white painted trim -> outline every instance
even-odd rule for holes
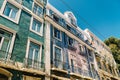
[[[21,15],[21,10],[22,6],[16,2],[11,0],[4,0],[3,4],[1,8],[0,15],[7,19],[8,19],[13,22],[17,24],[19,23],[20,13]],[[15,20],[10,18],[10,17],[7,16],[3,14],[5,8],[7,3],[9,3],[18,8],[18,12],[16,14]]]
[[[51,10],[55,12],[57,14],[62,18],[65,18],[63,14],[54,7],[49,3],[46,5],[46,8]]]
[[[32,42],[36,44],[40,45],[40,50],[39,53],[40,51],[39,55],[40,53],[39,57],[40,57],[39,61],[41,61],[42,53],[42,43],[32,38],[28,37],[27,45],[26,52],[26,58],[28,58],[29,50],[30,42]]]
[[[73,34],[61,26],[55,22],[50,18],[47,16],[45,18],[46,22],[47,20],[50,24],[55,25],[53,26],[60,29],[58,30],[62,30],[60,31],[64,32],[72,38],[77,41],[83,45],[84,45],[91,50],[95,50],[87,44],[79,38],[77,37]]]
[[[7,27],[4,25],[0,24],[0,28],[4,29],[5,30],[14,34],[16,34],[16,31],[12,29]]]
[[[62,41],[62,33],[57,27],[56,29],[60,31],[60,39],[54,36],[54,31],[55,27],[51,26],[53,27],[53,37],[58,40],[61,41]]]
[[[9,32],[13,34],[12,37],[9,50],[8,52],[10,53],[8,56],[8,61],[10,59],[12,52],[13,48],[16,35],[16,31],[13,30],[5,26],[0,24],[0,28]],[[3,44],[0,44],[0,48],[1,50],[1,45]]]
[[[44,15],[40,14],[40,16],[39,16],[33,12],[34,6],[34,4],[36,4],[43,9],[43,6],[40,5],[34,0],[36,2],[33,2],[32,7],[31,15],[34,16],[34,17],[42,22],[44,21],[42,17]]]
[[[61,51],[61,60],[63,63],[63,53],[62,48],[54,44],[53,45],[53,59],[55,59],[55,47],[60,49]],[[62,64],[62,68],[63,70],[63,66]]]
[[[3,44],[4,38],[3,36],[0,43],[0,51],[1,49]]]
[[[33,0],[35,1],[33,3],[38,5],[39,6],[43,8],[43,4],[42,6],[40,3],[39,4],[37,0]],[[40,1],[41,1],[42,0],[40,0]]]
[[[29,26],[30,31],[31,31],[39,35],[39,36],[43,36],[43,22],[41,22],[40,32],[38,32],[34,30],[32,30],[33,19],[34,21],[34,19],[38,20],[35,18],[31,17],[30,28]],[[40,22],[40,21],[39,20],[39,22]]]

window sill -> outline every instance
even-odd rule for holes
[[[61,37],[60,39],[54,36],[53,37],[53,38],[59,41],[62,41]]]
[[[31,29],[30,30],[30,31],[40,36],[44,36],[43,35],[40,31],[40,33],[35,31]]]
[[[5,14],[0,14],[1,16],[17,24],[18,24],[19,21],[17,20],[11,19],[10,17],[3,15]]]

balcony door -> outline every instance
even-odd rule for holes
[[[10,43],[11,45],[12,34],[9,33],[5,31],[1,30],[0,31],[0,59],[6,59],[8,57],[9,53]]]

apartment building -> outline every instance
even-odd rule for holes
[[[44,39],[45,41],[44,34],[44,18],[43,20],[44,14],[44,6],[46,5],[47,1],[39,0],[0,0],[0,80],[44,80],[45,72],[44,51]]]
[[[88,30],[84,31],[77,25],[77,20],[73,13],[69,11],[67,11],[63,14],[54,7],[46,0],[0,0],[0,80],[104,80],[102,79],[107,80],[119,80],[118,75],[119,73],[117,69],[116,64],[112,55],[109,50],[102,41],[99,40],[99,38],[94,37],[94,34],[91,35]],[[109,57],[106,64],[110,62],[115,64],[110,65],[111,67],[112,68],[108,72],[104,70],[105,68],[103,63],[101,63],[101,69],[99,66],[98,60],[103,60],[103,57],[108,57],[109,55]],[[93,44],[92,38],[93,40],[97,39],[98,40],[100,44],[104,45],[104,50],[102,50],[102,46],[100,45]],[[99,53],[100,57],[98,55]],[[111,72],[111,74],[108,73]]]
[[[75,17],[72,12],[68,11],[63,14],[53,7],[52,5],[48,4],[47,3],[46,9],[46,13],[47,13],[45,17],[46,24],[48,28],[47,28],[46,32],[47,32],[51,33],[49,35],[50,37],[46,40],[50,40],[49,46],[50,45],[48,50],[51,50],[46,52],[50,52],[50,69],[49,69],[51,76],[51,80],[57,80],[59,79],[66,80],[70,79],[68,80],[92,80],[95,78],[99,79],[99,77],[97,71],[94,66],[94,50],[90,45],[89,43],[85,41],[85,35],[84,35],[82,30],[77,26],[77,21]]]
[[[95,49],[95,56],[97,64],[98,70],[99,75],[101,80],[119,80],[120,74],[117,67],[116,63],[110,50],[105,44],[104,42],[103,42],[94,34],[88,29],[84,30],[84,32],[88,35],[90,35],[88,36],[92,38],[88,40],[91,42],[92,47],[96,48]]]

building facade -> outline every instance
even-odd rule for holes
[[[77,20],[73,13],[69,11],[68,11],[63,14],[60,12],[45,0],[0,0],[0,80],[119,80],[119,73],[117,69],[116,64],[112,55],[109,50],[104,43],[97,38],[87,30],[85,31],[81,30],[79,26],[77,24]],[[96,45],[92,39],[97,39],[101,45]],[[105,46],[103,51],[101,47]],[[102,61],[100,65],[98,60]],[[103,66],[106,64],[107,68]],[[115,64],[111,65],[110,62]],[[103,58],[108,58],[104,60]]]
[[[119,80],[120,74],[117,67],[116,63],[110,50],[105,44],[106,43],[103,43],[96,35],[95,37],[95,33],[94,35],[90,30],[87,29],[83,31],[85,32],[85,33],[89,35],[91,39],[88,40],[92,43],[91,44],[95,49],[95,56],[98,69],[98,72],[101,80]]]

